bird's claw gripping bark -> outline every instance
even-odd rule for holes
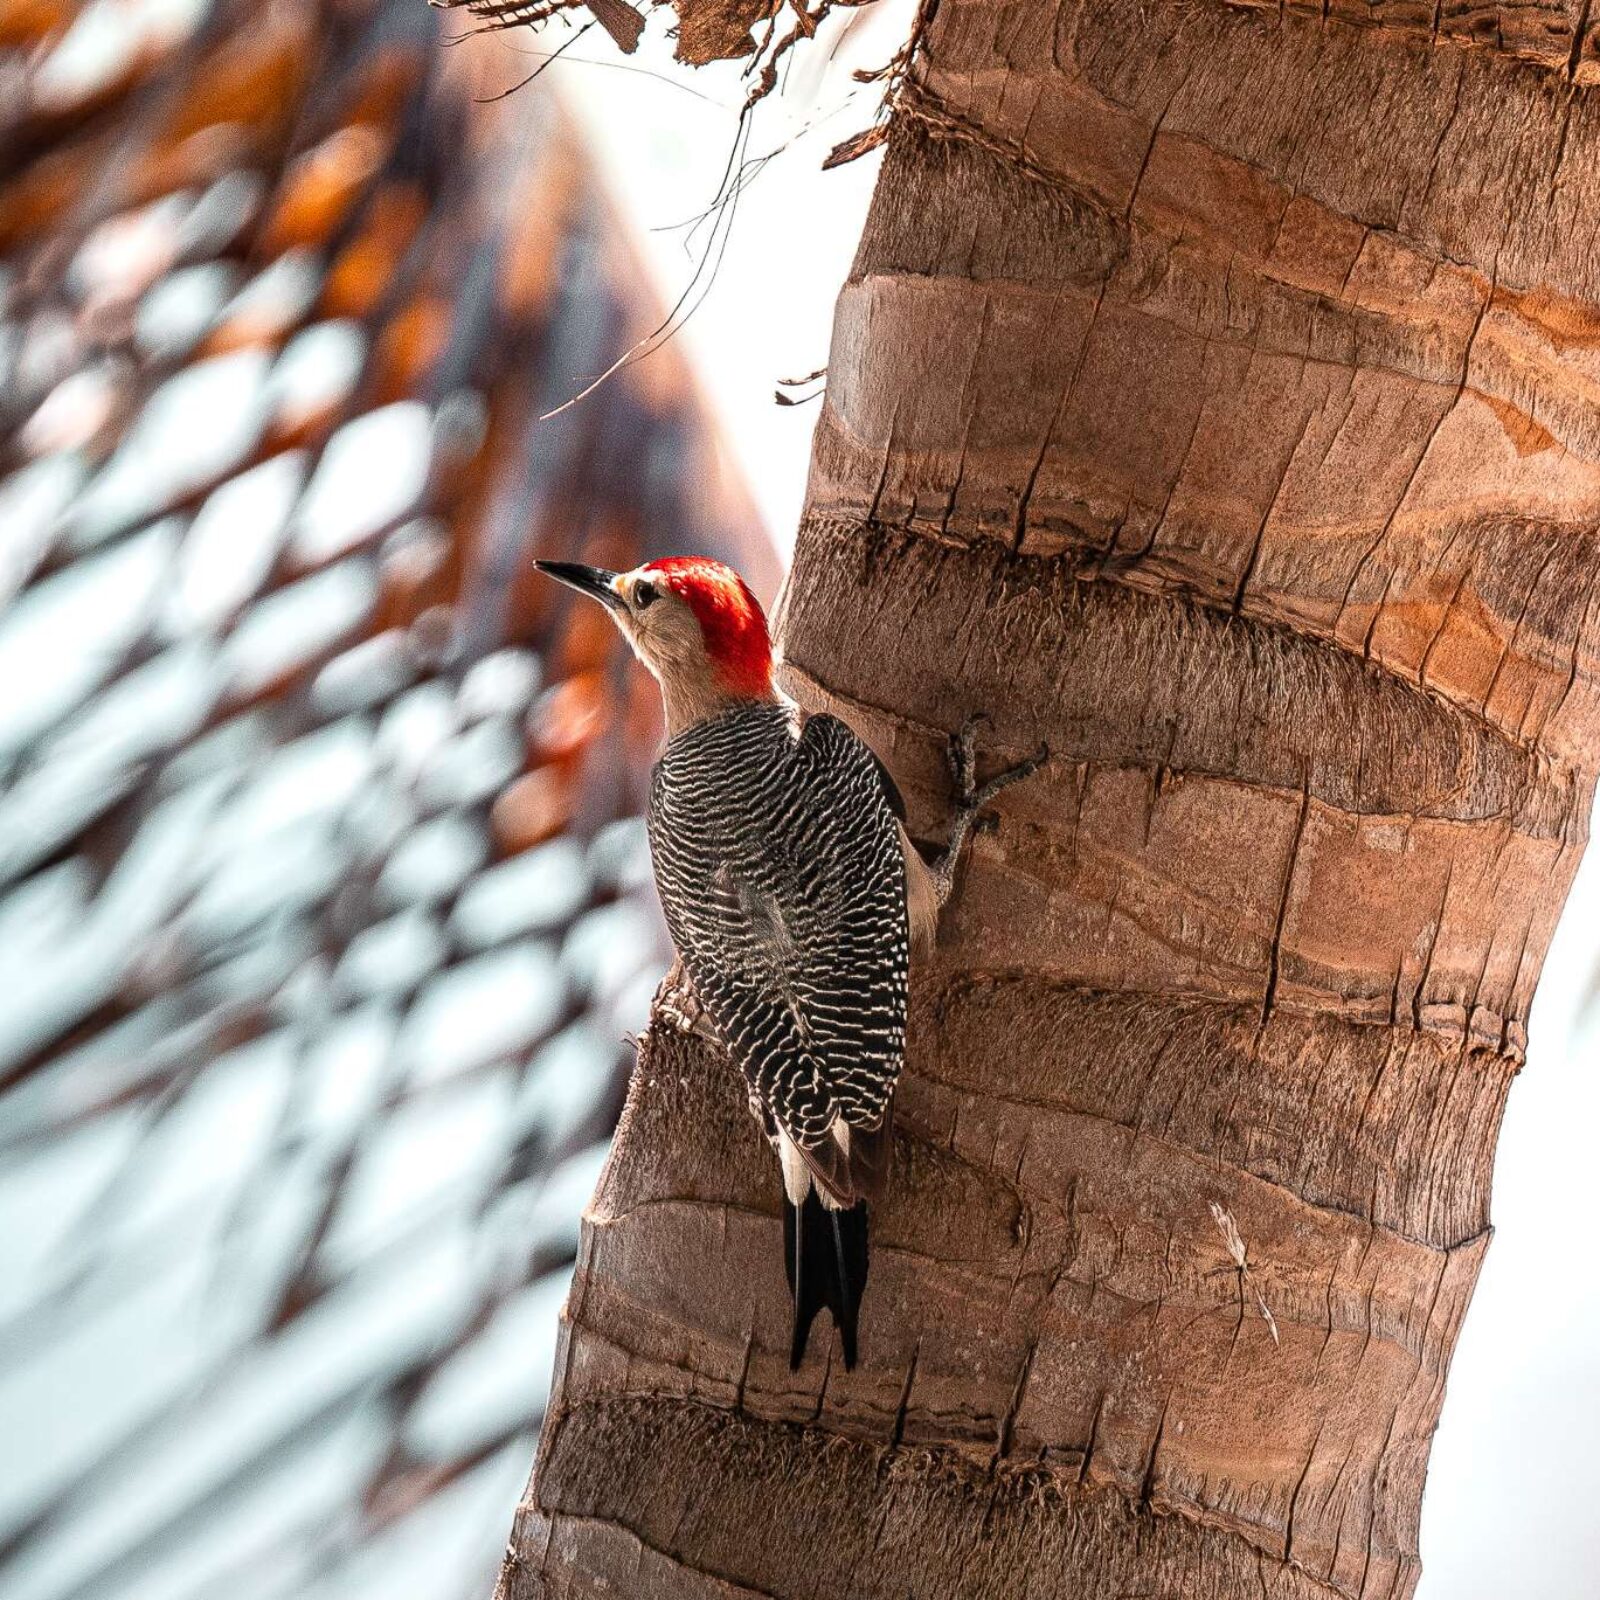
[[[986,713],[976,712],[968,715],[957,732],[948,741],[948,757],[956,794],[963,809],[971,807],[977,790],[976,778],[977,768],[976,745],[977,731],[980,726],[991,724]]]
[[[980,785],[977,780],[977,733],[980,726],[993,724],[986,713],[976,712],[969,715],[950,741],[950,764],[961,811],[979,811],[1005,789],[1037,772],[1049,759],[1048,745],[1042,744],[1034,754]]]
[[[700,1001],[681,959],[675,958],[657,993],[655,1009],[675,1024],[680,1030],[695,1035],[715,1045],[721,1042],[715,1026]]]
[[[984,810],[1003,790],[1035,774],[1049,759],[1049,747],[1043,743],[1033,755],[980,784],[977,779],[977,729],[991,721],[984,712],[970,714],[949,741],[949,759],[957,801],[955,818],[946,852],[936,872],[937,901],[942,908],[952,893],[963,847],[970,832],[994,825],[994,819],[984,815]]]

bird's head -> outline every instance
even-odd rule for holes
[[[773,660],[766,618],[758,601],[738,574],[722,563],[705,557],[671,557],[619,573],[574,563],[539,561],[536,569],[604,605],[635,652],[661,685],[670,733],[740,701],[773,699]]]

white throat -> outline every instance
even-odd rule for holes
[[[758,697],[732,692],[719,683],[707,663],[699,671],[674,673],[671,678],[656,672],[662,695],[667,738],[739,705],[784,703],[784,699],[775,689],[767,695]]]

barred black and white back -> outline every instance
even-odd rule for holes
[[[891,1097],[904,1057],[909,956],[905,863],[891,785],[875,756],[840,719],[823,714],[804,719],[786,705],[771,702],[740,705],[674,735],[654,773],[648,822],[656,879],[669,929],[695,992],[748,1081],[753,1105],[795,1143],[830,1205],[851,1206],[876,1188],[885,1162]]]

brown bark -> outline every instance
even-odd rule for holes
[[[892,1193],[881,1211],[858,1370],[786,1366],[776,1178],[725,1062],[662,1024],[652,1029],[585,1237],[539,1469],[517,1528],[501,1594],[828,1597],[1406,1597],[1417,1583],[1417,1507],[1450,1355],[1487,1241],[1491,1156],[1541,960],[1584,842],[1595,767],[1600,402],[1600,114],[1588,4],[1222,4],[1217,0],[941,0],[899,105],[872,216],[840,308],[807,508],[782,626],[800,698],[843,710],[894,768],[921,836],[938,840],[947,799],[940,741],[972,707],[994,717],[996,762],[1050,741],[1048,774],[1004,796],[999,834],[979,842],[932,971],[921,974]]]

